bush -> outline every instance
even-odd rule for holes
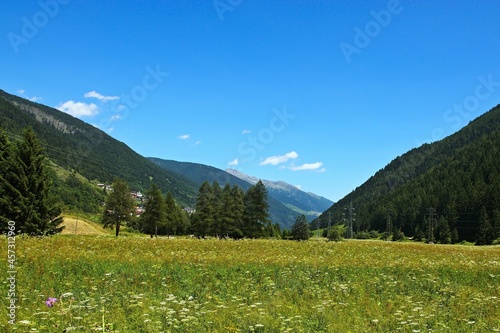
[[[404,234],[400,229],[396,228],[395,228],[393,233],[392,236],[393,236],[392,239],[394,241],[403,241],[405,237]]]
[[[344,225],[336,225],[332,227],[328,233],[328,240],[337,242],[343,240],[343,235],[344,235],[346,230],[346,226]]]
[[[360,231],[356,233],[355,236],[356,239],[370,239],[371,237],[370,233],[366,231]]]

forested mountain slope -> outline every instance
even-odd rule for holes
[[[152,180],[165,192],[170,191],[180,204],[193,206],[197,189],[194,183],[188,179],[178,174],[159,167],[134,151],[123,143],[118,141],[97,128],[58,110],[12,95],[0,90],[0,128],[15,140],[26,127],[30,126],[43,143],[47,154],[52,161],[62,168],[82,175],[89,180],[95,180],[105,183],[111,183],[116,176],[128,181],[133,190],[144,190],[148,188]]]
[[[319,217],[322,226],[326,226],[330,217],[334,223],[342,221],[344,210],[351,203],[355,207],[356,217],[353,230],[374,230],[401,229],[406,236],[429,237],[430,226],[437,241],[443,242],[465,240],[475,241],[487,238],[487,242],[500,235],[500,105],[473,121],[456,133],[440,141],[414,149],[395,159],[363,184],[338,202]]]

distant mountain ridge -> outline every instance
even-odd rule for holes
[[[302,191],[302,190],[295,186],[282,181],[274,181],[261,179],[271,195],[295,211],[300,212],[305,212],[309,217],[314,216],[318,216],[333,205],[333,202],[325,198],[318,195]],[[227,172],[239,178],[247,181],[250,183],[255,184],[259,179],[255,177],[247,175],[237,170],[231,169],[226,169]]]

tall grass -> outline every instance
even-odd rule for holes
[[[152,239],[136,237],[121,238],[74,236],[58,236],[50,238],[19,238],[16,244],[18,273],[16,285],[18,297],[17,324],[10,326],[6,314],[0,318],[0,331],[9,332],[297,332],[500,332],[500,248],[449,246],[371,241],[355,241],[338,243],[277,241],[269,240],[233,241],[178,239]],[[7,241],[0,240],[2,267],[6,267]],[[50,308],[44,304],[48,297],[55,297],[59,300]],[[8,298],[2,297],[2,310],[7,307]],[[7,269],[2,269],[0,276],[5,282]]]

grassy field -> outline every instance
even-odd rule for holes
[[[64,216],[63,222],[61,226],[65,226],[61,234],[64,235],[91,235],[96,236],[110,234],[110,229],[103,229],[101,225],[91,221],[83,219],[77,216]]]
[[[8,324],[7,308],[9,303],[7,276],[7,239],[1,238],[1,278],[4,282],[0,331],[7,332],[297,332],[500,332],[500,247],[479,247],[449,246],[373,241],[350,241],[335,243],[317,241],[301,242],[264,240],[230,241],[182,239],[151,239],[139,237],[67,236],[47,238],[16,238],[16,325]],[[45,302],[50,296],[58,299],[50,308]]]

